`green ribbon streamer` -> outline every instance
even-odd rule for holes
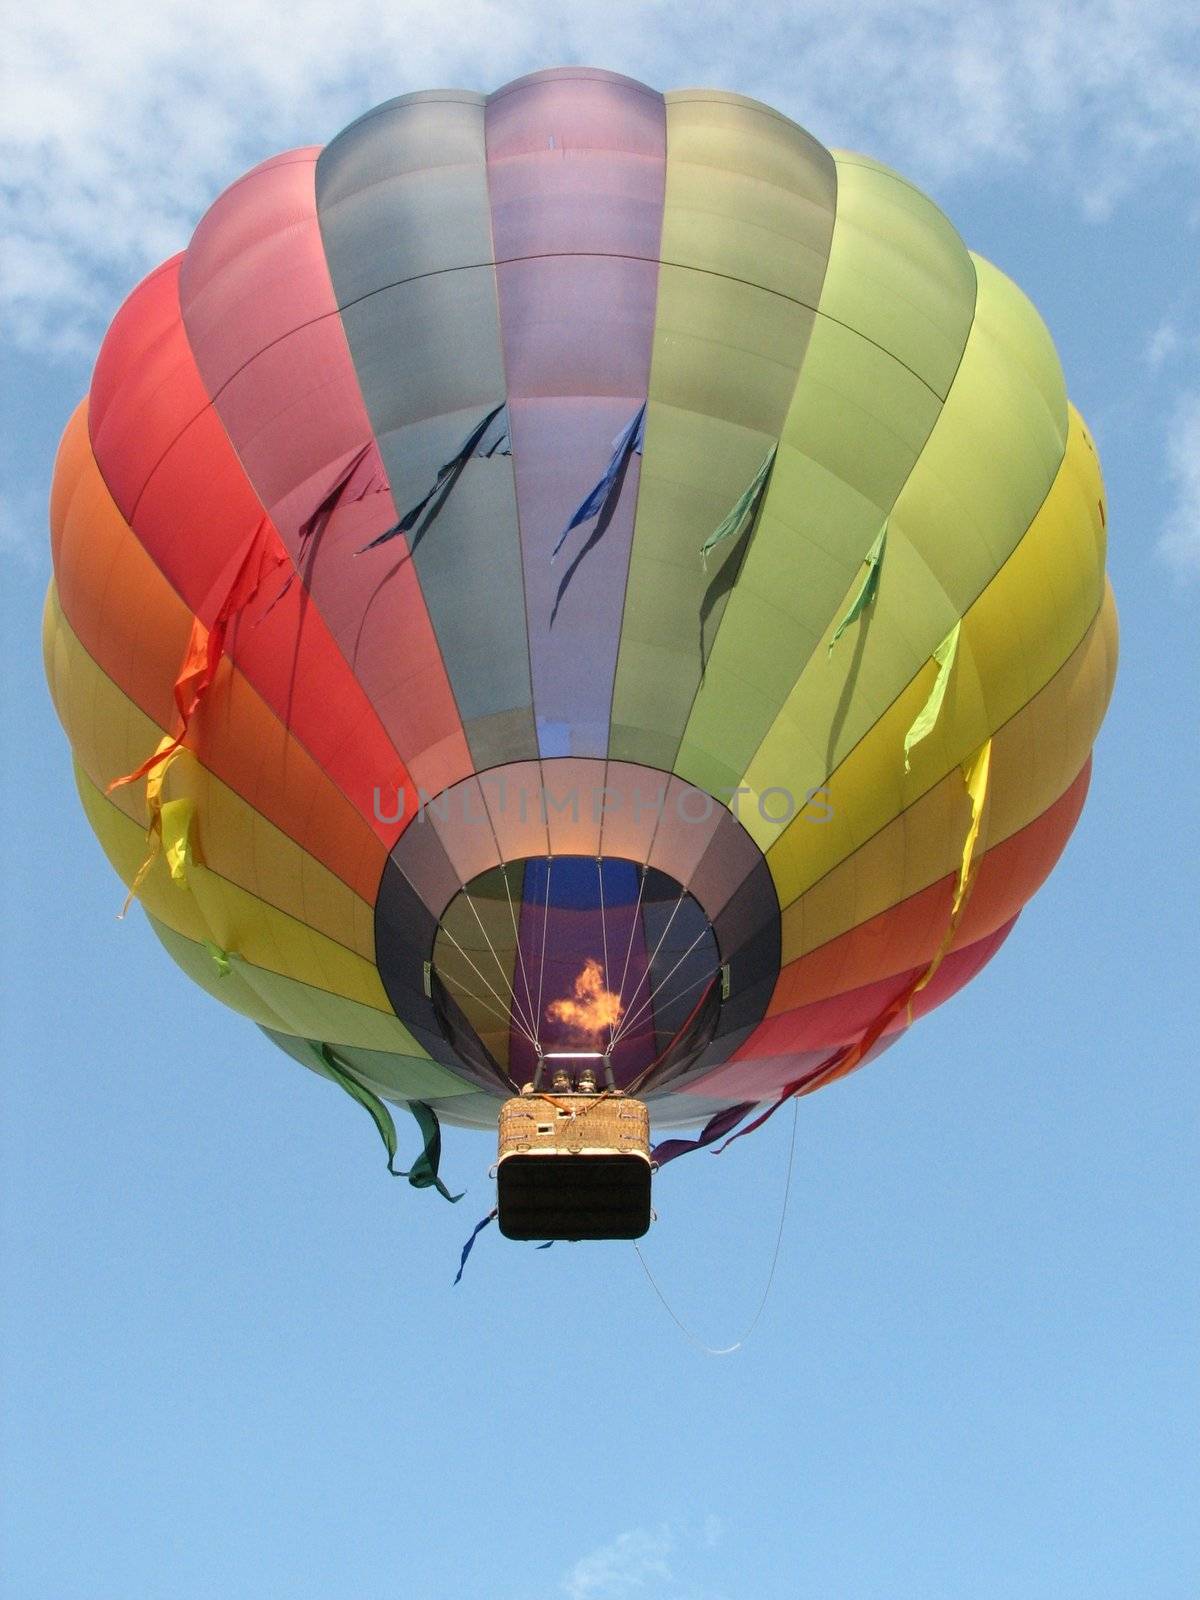
[[[416,1120],[423,1139],[422,1152],[408,1171],[396,1167],[397,1135],[392,1117],[384,1103],[360,1082],[344,1063],[339,1061],[328,1044],[308,1041],[322,1068],[354,1099],[368,1111],[375,1123],[388,1154],[388,1171],[394,1176],[406,1178],[414,1188],[434,1187],[448,1201],[456,1204],[463,1194],[451,1195],[438,1176],[441,1154],[440,1126],[434,1110],[420,1101],[408,1102],[408,1108]]]
[[[836,628],[828,647],[828,654],[832,655],[834,646],[845,631],[863,612],[874,599],[878,588],[880,571],[886,543],[887,525],[885,521],[865,558],[867,568],[857,594]]]
[[[718,527],[706,540],[701,550],[703,570],[707,571],[707,557],[714,547],[740,532],[748,516],[753,514],[766,487],[775,458],[778,446],[772,445],[752,482],[743,493]]]
[[[231,971],[230,952],[223,949],[214,942],[206,939],[204,945],[216,968],[218,977],[226,977]]]
[[[912,748],[931,732],[938,719],[956,656],[961,625],[960,620],[938,646],[931,659],[939,666],[938,674],[927,701],[907,732],[904,739],[905,771],[911,771],[910,755]]]

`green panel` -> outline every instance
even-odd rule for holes
[[[755,475],[769,446],[778,439],[808,342],[825,265],[836,195],[834,167],[830,155],[798,126],[751,101],[705,91],[668,95],[666,188],[657,310],[643,463],[612,713],[610,756],[670,768],[746,539],[720,547],[703,572],[699,549]]]
[[[409,1057],[344,1045],[335,1045],[337,1057],[352,1069],[358,1080],[381,1098],[395,1102],[471,1095],[477,1090],[475,1085],[455,1078],[451,1073],[429,1058]],[[335,1079],[321,1068],[308,1041],[284,1032],[263,1028],[263,1032],[284,1052],[317,1074]]]
[[[840,165],[837,214],[820,306],[801,375],[781,430],[781,445],[762,513],[715,640],[675,764],[680,776],[709,789],[738,784],[828,629],[842,613],[862,562],[910,475],[942,412],[939,386],[949,382],[967,341],[975,308],[975,273],[968,251],[937,208],[896,175],[856,161]],[[846,678],[840,663],[832,703],[821,705],[822,720],[804,720],[817,768],[811,785],[822,782],[826,740]],[[846,659],[854,655],[854,640],[845,640]]]
[[[247,982],[247,967],[234,956],[228,974],[222,977],[206,947],[179,934],[147,913],[149,925],[174,961],[193,982],[226,1005],[254,1019],[277,1045],[310,1069],[316,1070],[306,1040],[291,1036],[282,1018],[276,1018],[274,1029],[261,1020],[270,1009],[254,986]],[[408,1055],[344,1045],[332,1039],[339,1052],[374,1092],[393,1100],[453,1096],[473,1093],[476,1086],[457,1077],[423,1054]],[[292,981],[269,974],[275,983],[301,988]]]
[[[888,542],[873,608],[828,656],[824,649],[813,653],[775,722],[744,770],[750,786],[778,785],[805,790],[824,781],[922,670],[940,641],[1004,566],[1032,523],[1060,467],[1066,447],[1068,409],[1057,356],[1036,311],[1010,280],[980,259],[975,320],[951,392],[888,521]],[[988,662],[963,659],[958,670],[978,674],[982,693],[987,694]],[[717,648],[734,618],[731,608]],[[834,622],[837,607],[829,607],[826,621]]]
[[[463,1092],[472,1087],[432,1062],[398,1018],[385,1012],[330,993],[232,957],[230,973],[222,978],[204,945],[180,935],[147,913],[152,928],[178,965],[203,988],[224,1003],[262,1023],[268,1018],[283,1032],[322,1040],[343,1049],[364,1049],[400,1060],[419,1060],[436,1074],[439,1094]]]
[[[167,952],[188,978],[224,1005],[263,1026],[267,1019],[282,1027],[282,1021],[244,977],[245,964],[236,960],[231,960],[229,973],[221,976],[213,959],[205,945],[182,935],[151,914],[143,905],[142,910],[151,928]]]
[[[820,308],[822,316],[842,322],[901,362],[944,400],[957,372],[975,296],[974,276],[962,240],[948,219],[931,201],[902,176],[864,157],[835,152],[840,185],[835,248],[853,252],[854,270],[828,274]]]

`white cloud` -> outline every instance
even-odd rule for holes
[[[1181,397],[1171,418],[1167,438],[1167,472],[1173,488],[1173,501],[1158,548],[1161,555],[1186,582],[1200,579],[1200,392],[1192,392]]]
[[[576,1561],[564,1578],[561,1588],[569,1600],[620,1600],[653,1589],[661,1595],[663,1583],[672,1582],[673,1574],[667,1560],[673,1546],[672,1536],[665,1527],[656,1531],[636,1530],[624,1532]]]
[[[45,532],[46,508],[44,495],[28,491],[16,496],[0,492],[0,564],[15,563],[29,570],[34,570],[45,562],[46,540]]]
[[[1156,328],[1147,343],[1145,351],[1145,359],[1149,367],[1156,371],[1180,349],[1181,341],[1178,329],[1172,322],[1165,321]]]
[[[587,60],[667,86],[706,82],[748,93],[780,107],[829,143],[864,147],[942,188],[981,171],[1026,170],[1101,219],[1149,172],[1171,162],[1200,165],[1200,41],[1187,9],[1169,0],[974,0],[916,0],[902,8],[889,0],[811,0],[802,8],[729,0],[606,0],[461,0],[451,9],[436,0],[296,0],[286,8],[261,0],[201,8],[186,0],[113,0],[103,5],[48,0],[9,22],[5,38],[8,78],[0,104],[0,153],[7,178],[0,222],[12,248],[0,282],[0,304],[15,339],[62,352],[93,346],[116,300],[135,278],[184,243],[203,206],[249,164],[289,145],[323,142],[361,110],[403,90],[455,83],[487,89],[540,65]]]

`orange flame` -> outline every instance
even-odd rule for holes
[[[555,1001],[548,1005],[546,1015],[549,1020],[566,1024],[588,1043],[596,1042],[603,1031],[613,1028],[619,1023],[624,1009],[619,995],[605,988],[600,963],[590,957],[573,983],[574,998]]]

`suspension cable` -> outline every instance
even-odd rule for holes
[[[672,968],[651,990],[635,1011],[631,1009],[624,1021],[618,1037],[627,1032],[633,1021],[644,1013],[646,1009],[652,1006],[655,997],[710,930],[706,922],[695,938]],[[651,971],[648,965],[647,972]]]
[[[489,951],[498,969],[502,982],[508,990],[508,1001],[501,996],[497,996],[503,1005],[511,1006],[512,1014],[524,1024],[524,1031],[529,1032],[529,1021],[522,1016],[512,979],[507,975],[468,888],[464,887],[463,894],[474,915]]]
[[[502,1007],[508,1010],[508,1002],[499,994],[467,952],[459,943],[443,922],[442,931],[450,942],[472,969]],[[536,1047],[536,1042],[528,1031],[519,1015],[510,1011],[509,1014],[522,1032]]]
[[[640,878],[638,894],[631,923],[627,948],[617,993],[618,999],[618,1025],[624,1009],[622,1004],[624,985],[628,971],[634,939],[639,923],[639,917],[649,865],[643,864],[640,869]],[[610,1052],[612,1048],[612,1041],[610,1037]]]
[[[481,996],[477,994],[459,979],[448,974],[443,971],[439,975],[443,982],[457,990],[461,994],[470,999],[507,1026],[511,1020],[511,1013],[505,1013],[497,1009]]]
[[[604,986],[606,993],[610,993],[609,986],[609,970],[603,866],[603,859],[599,854],[596,858],[598,876],[604,968]],[[609,1053],[613,1049],[615,1021],[609,1023]]]
[[[681,886],[679,896],[668,920],[650,957],[647,962],[645,970],[631,993],[629,1007],[632,1008],[634,999],[642,985],[650,975],[655,960],[669,932],[676,915],[688,892],[685,886]],[[617,1038],[624,1031],[623,1027],[618,1029]]]
[[[540,1030],[542,1019],[542,1005],[546,947],[549,913],[551,879],[553,856],[549,854],[546,859],[546,884],[544,918],[538,988],[538,1012],[535,1025],[537,1037],[533,1041],[535,1049],[540,1052]]]
[[[501,862],[502,876],[505,886],[514,936],[514,941],[526,996],[526,1017],[530,1024],[531,1028],[536,1026],[533,1020],[533,1003],[515,912],[514,904],[507,876],[507,862]]]

